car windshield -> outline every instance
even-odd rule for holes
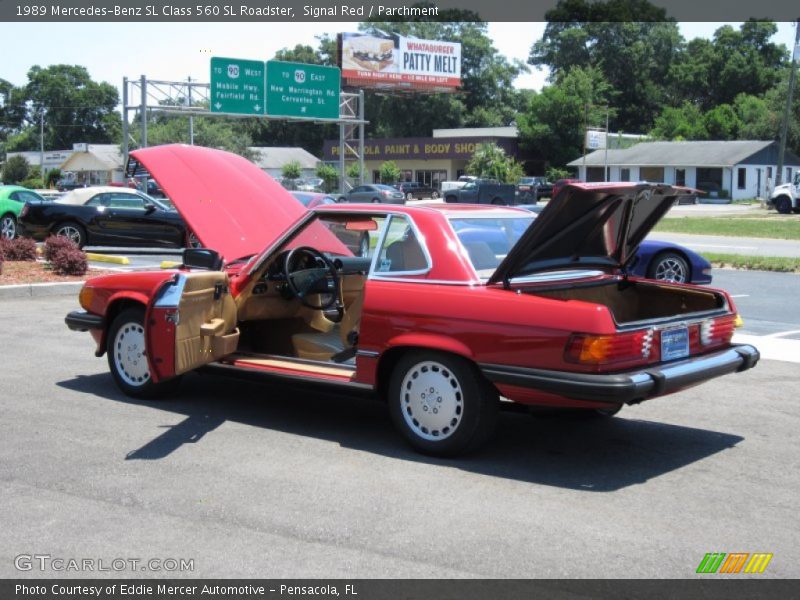
[[[484,280],[488,279],[534,220],[535,215],[519,215],[515,214],[504,217],[493,217],[487,218],[454,216],[449,219],[451,225],[457,236],[464,247],[479,277]]]

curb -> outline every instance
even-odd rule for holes
[[[98,262],[105,262],[118,264],[122,265],[126,265],[130,264],[130,260],[126,257],[122,256],[115,256],[103,254],[89,253],[88,251],[86,254],[87,260]]]
[[[71,295],[77,295],[85,282],[81,281],[75,282],[66,282],[44,283],[24,284],[0,286],[0,300],[5,299],[15,299],[33,297],[31,298]]]

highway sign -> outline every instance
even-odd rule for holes
[[[211,112],[263,115],[265,111],[265,63],[260,61],[215,57],[211,57],[210,96],[210,108]]]
[[[340,69],[333,67],[278,61],[268,61],[266,71],[266,115],[277,116],[334,119],[339,119],[339,100],[341,88]]]

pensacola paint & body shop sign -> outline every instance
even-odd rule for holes
[[[392,34],[341,33],[339,37],[339,63],[342,69],[342,77],[346,85],[366,87],[391,87],[432,91],[453,91],[461,85],[461,43],[423,40]]]
[[[364,146],[364,160],[438,159],[470,159],[479,145],[486,142],[494,143],[505,150],[508,155],[513,156],[517,154],[517,140],[506,138],[487,137],[465,138],[461,137],[453,138],[434,138],[389,138],[378,140],[366,140]],[[323,148],[323,154],[324,160],[336,160],[339,156],[339,146],[338,140],[325,140]]]

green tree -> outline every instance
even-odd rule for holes
[[[659,114],[666,97],[665,81],[671,65],[676,60],[683,42],[676,23],[666,17],[665,11],[643,0],[617,0],[609,2],[590,2],[586,0],[569,0],[560,2],[556,8],[546,13],[547,24],[543,37],[533,45],[528,62],[537,67],[550,68],[550,80],[557,85],[576,67],[598,69],[612,88],[621,92],[612,106],[616,109],[610,124],[611,129],[639,132],[649,130],[655,117]]]
[[[384,161],[380,168],[380,179],[382,183],[392,184],[399,181],[401,172],[395,161]]]
[[[224,149],[248,158],[252,158],[251,153],[248,148],[254,144],[246,131],[246,127],[243,119],[194,117],[194,143],[198,145]],[[158,145],[172,143],[190,143],[189,117],[161,114],[154,114],[148,122],[148,145]]]
[[[496,143],[479,143],[466,167],[469,173],[486,178],[491,178],[506,183],[516,183],[524,172],[521,166],[504,152]]]
[[[528,108],[517,120],[522,147],[547,158],[550,165],[562,167],[582,154],[585,126],[605,126],[606,109],[615,95],[599,68],[573,67],[559,82],[546,87],[530,100]]]
[[[35,65],[28,71],[28,82],[24,89],[25,115],[25,124],[20,134],[14,138],[14,144],[9,143],[9,149],[30,150],[39,147],[39,131],[42,114],[44,122],[44,142],[46,148],[71,148],[74,142],[103,143],[119,142],[121,134],[121,118],[116,110],[119,100],[116,88],[111,84],[94,82],[85,67],[74,65],[54,65],[44,68]]]
[[[706,129],[702,114],[695,104],[686,101],[680,108],[666,107],[656,119],[654,129],[649,133],[652,138],[664,140],[703,140],[708,139],[708,133]]]
[[[286,163],[282,166],[282,177],[289,179],[297,179],[301,177],[302,171],[301,165],[298,161],[294,160]]]
[[[6,161],[2,171],[2,182],[9,184],[16,184],[28,178],[30,166],[27,160],[22,156],[17,155],[11,157]]]
[[[345,170],[346,176],[351,179],[356,180],[360,177],[360,165],[358,161],[354,161],[349,163]]]
[[[698,104],[701,110],[708,111],[721,104],[733,104],[737,96],[741,94],[760,96],[775,86],[780,80],[786,61],[786,47],[769,41],[777,31],[776,23],[752,20],[742,24],[738,30],[726,25],[717,29],[712,40],[696,39],[689,42],[671,66],[666,82],[672,90],[673,102],[691,101]]]
[[[320,162],[317,166],[316,172],[316,176],[323,179],[323,188],[325,192],[332,192],[335,188],[338,181],[338,170],[334,167],[332,165]]]

